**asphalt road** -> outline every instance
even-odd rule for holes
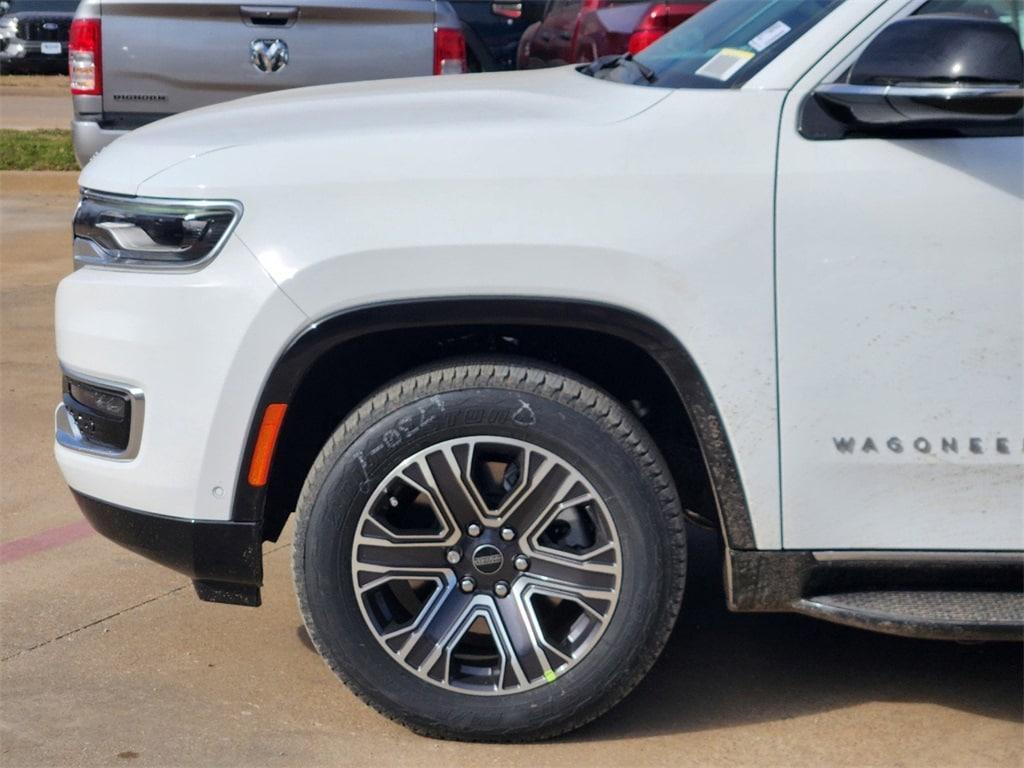
[[[84,524],[58,474],[51,455],[52,413],[60,389],[51,333],[54,284],[70,270],[68,223],[76,197],[74,174],[0,173],[0,627],[0,764],[6,767],[72,765],[203,766],[680,766],[1014,766],[1024,765],[1022,655],[1020,645],[957,645],[884,637],[788,615],[733,615],[724,610],[715,540],[693,530],[689,585],[681,622],[652,674],[629,699],[603,719],[553,743],[521,746],[467,745],[419,738],[375,714],[338,684],[311,647],[301,626],[290,583],[288,538],[267,547],[264,607],[253,609],[199,603],[186,580],[100,539]]]
[[[24,130],[35,129],[56,129],[69,130],[73,112],[68,77],[60,75],[7,75],[0,78],[0,128]]]

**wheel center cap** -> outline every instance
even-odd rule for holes
[[[495,546],[486,544],[478,547],[472,553],[471,561],[475,569],[482,574],[490,575],[495,573],[502,568],[504,561],[504,557],[501,551]]]

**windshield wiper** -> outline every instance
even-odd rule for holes
[[[653,69],[639,61],[635,60],[632,53],[624,55],[621,59],[621,63],[628,63],[633,65],[644,79],[649,83],[653,83],[657,78],[657,74]]]
[[[582,70],[586,74],[596,77],[602,72],[615,69],[624,65],[632,65],[646,82],[653,83],[657,78],[656,72],[645,64],[634,59],[632,54],[614,54],[600,57]]]
[[[622,54],[603,55],[588,64],[580,70],[589,76],[594,76],[601,71],[616,66],[619,59],[622,58]]]

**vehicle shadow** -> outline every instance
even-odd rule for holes
[[[689,580],[680,619],[659,662],[631,696],[602,719],[560,739],[566,741],[595,741],[702,730],[786,719],[873,701],[926,702],[1012,722],[1024,721],[1024,667],[1020,643],[996,643],[969,645],[894,637],[838,626],[794,614],[732,614],[725,607],[719,542],[710,533],[690,527]]]

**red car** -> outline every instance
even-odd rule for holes
[[[556,66],[572,63],[589,62],[608,54],[636,53],[708,5],[712,0],[698,0],[690,2],[671,2],[643,0],[549,0],[543,19],[525,30],[519,46],[518,67],[522,69]]]

